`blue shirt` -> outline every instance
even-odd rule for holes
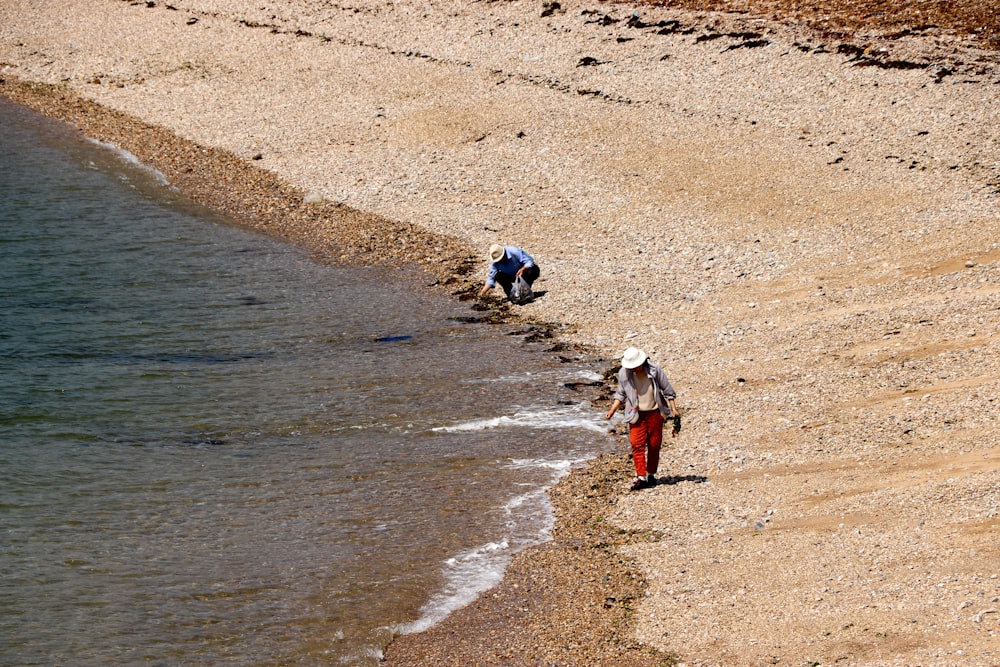
[[[534,265],[534,261],[532,257],[521,248],[510,246],[505,248],[505,256],[500,262],[494,262],[490,264],[488,276],[485,284],[490,287],[495,287],[495,279],[498,273],[508,274],[512,276],[516,274],[522,267],[530,267]]]

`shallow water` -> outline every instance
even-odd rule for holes
[[[513,552],[544,539],[552,519],[543,491],[571,467],[610,445],[596,410],[563,384],[596,379],[597,361],[564,363],[512,327],[467,323],[471,309],[420,287],[429,278],[412,270],[361,270],[315,264],[302,250],[239,228],[184,200],[157,175],[108,149],[0,100],[0,318],[0,636],[0,664],[34,665],[205,664],[375,664],[391,632],[420,630],[496,582]]]

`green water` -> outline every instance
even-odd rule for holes
[[[509,328],[463,322],[476,312],[421,287],[428,279],[414,270],[358,270],[314,264],[301,250],[240,229],[187,202],[152,174],[110,151],[0,100],[0,589],[0,664],[21,665],[284,665],[375,664],[391,633],[425,628],[497,581],[511,553],[544,538],[552,521],[543,491],[572,465],[611,445],[599,423],[599,412],[563,383],[595,378],[596,360],[563,361]]]

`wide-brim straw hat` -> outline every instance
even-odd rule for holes
[[[624,353],[622,359],[622,367],[629,369],[633,369],[642,365],[647,359],[647,355],[640,349],[633,347],[629,347]]]
[[[498,244],[494,244],[490,247],[488,255],[489,259],[493,262],[498,262],[503,259],[505,254],[505,250],[504,246]]]

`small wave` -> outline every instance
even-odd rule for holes
[[[553,471],[551,484],[537,487],[510,499],[501,507],[507,515],[508,538],[498,542],[491,542],[469,550],[447,560],[444,567],[445,587],[422,607],[420,617],[415,621],[395,626],[393,630],[400,634],[410,634],[424,631],[439,623],[454,611],[476,600],[482,593],[499,584],[513,555],[523,549],[550,540],[555,518],[546,494],[547,489],[568,473],[572,466],[587,459],[576,459],[512,459],[508,466],[514,468],[544,468]]]
[[[356,655],[343,655],[336,661],[340,664],[371,664],[373,660],[377,663],[382,661],[384,657],[383,650],[377,646],[363,646]],[[336,639],[343,639],[342,635]]]
[[[581,459],[511,459],[505,467],[512,469],[541,468],[553,470],[557,480],[567,474],[573,466],[584,462],[589,459],[579,458]]]
[[[452,425],[432,428],[436,432],[464,432],[515,427],[521,428],[552,429],[580,428],[596,432],[606,432],[606,427],[599,415],[586,415],[583,404],[564,408],[525,410],[519,411],[514,414],[468,421]]]
[[[109,143],[102,142],[96,139],[88,138],[90,142],[107,149],[113,152],[130,164],[150,174],[163,186],[170,186],[169,182],[165,175],[158,170],[143,163],[138,157],[126,150]]]
[[[492,542],[476,547],[447,560],[444,569],[447,583],[442,591],[432,597],[421,609],[421,616],[415,621],[395,626],[394,630],[400,634],[410,634],[424,631],[440,622],[452,612],[472,602],[483,592],[495,586],[501,581],[504,571],[512,556],[510,544],[505,540],[500,542]]]
[[[582,369],[567,374],[563,369],[537,373],[524,373],[503,375],[494,377],[483,377],[464,380],[461,384],[513,384],[545,381],[566,382],[568,378],[574,380],[584,380],[590,382],[596,382],[602,380],[602,376],[594,371]]]
[[[529,492],[515,497],[505,503],[502,509],[507,513],[507,527],[510,532],[510,539],[518,544],[516,551],[532,546],[546,542],[551,539],[551,533],[555,520],[554,513],[547,497],[546,492],[549,486],[536,488]]]

